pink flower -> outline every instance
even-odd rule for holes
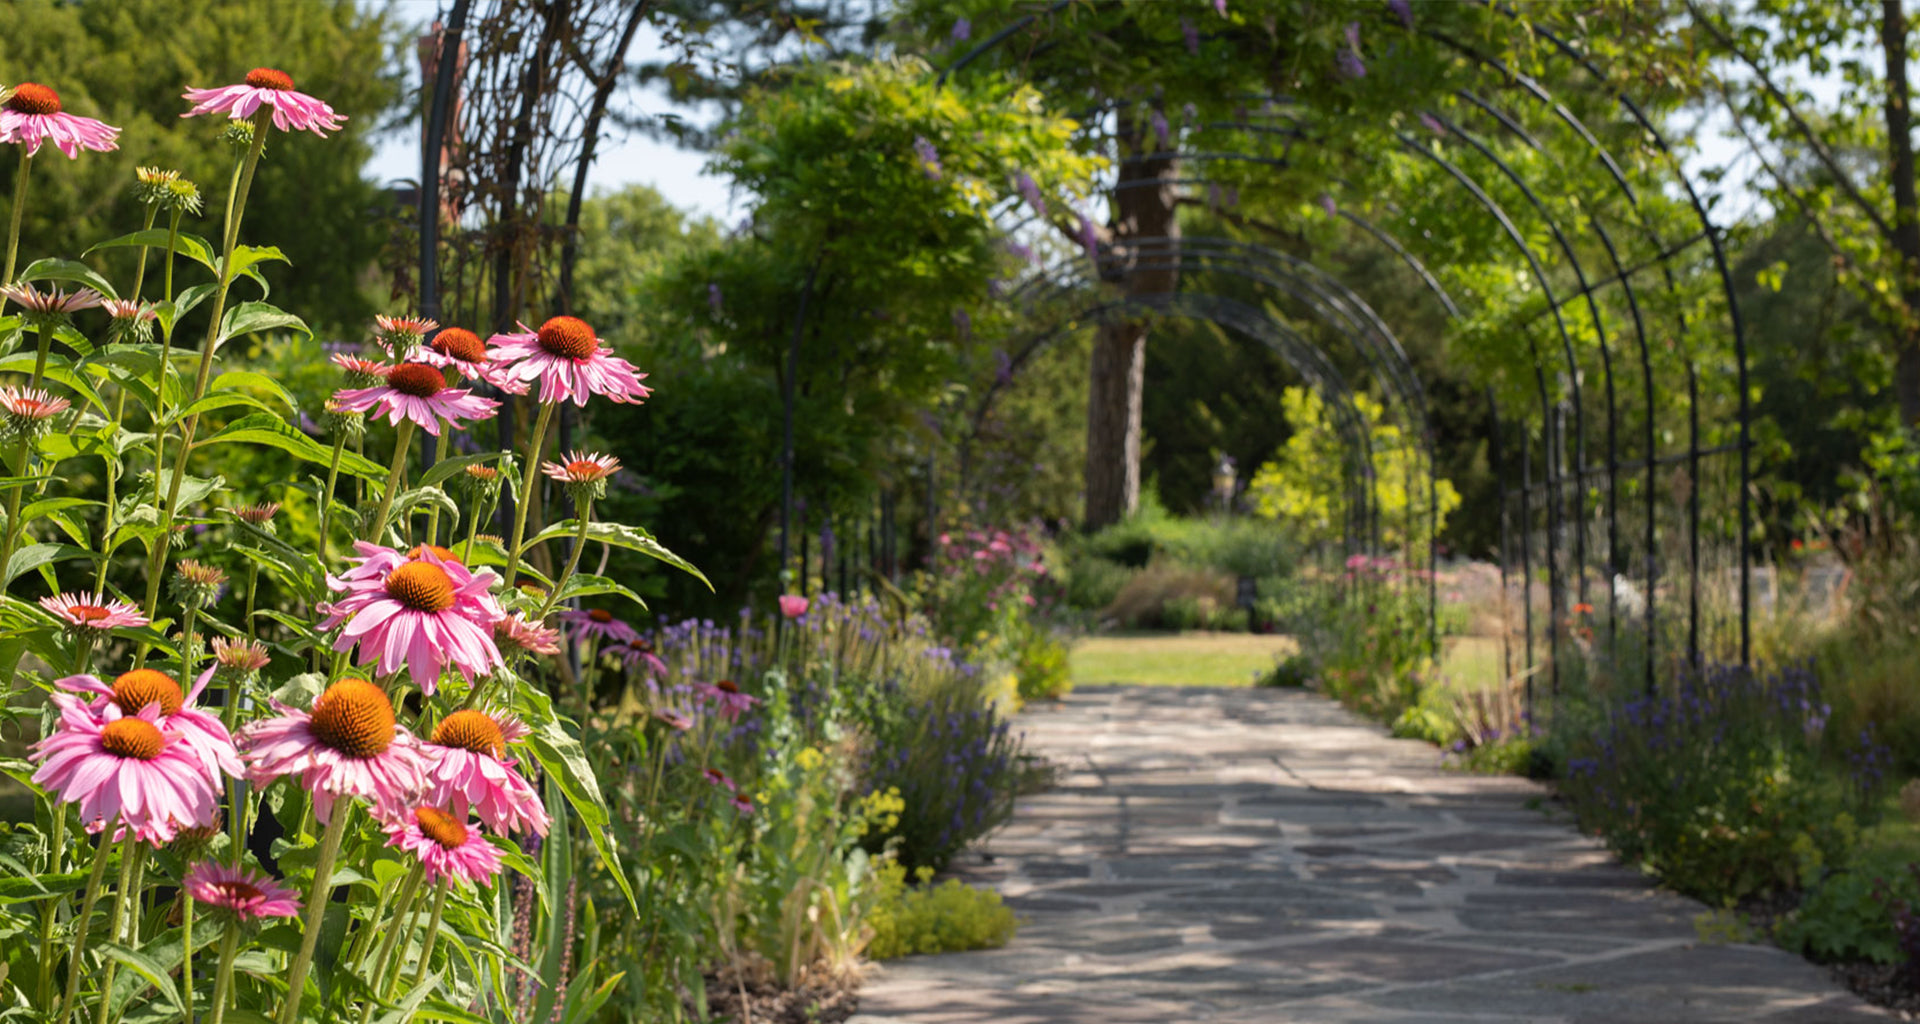
[[[729,792],[735,792],[737,788],[736,783],[725,773],[715,768],[705,768],[702,773],[708,784],[724,788]]]
[[[406,666],[414,683],[430,696],[449,663],[470,681],[505,665],[494,639],[495,624],[506,615],[489,591],[499,578],[487,569],[474,574],[457,560],[443,558],[429,549],[417,549],[417,556],[402,560],[396,552],[360,542],[358,565],[338,577],[328,576],[328,587],[345,595],[332,604],[320,626],[324,631],[344,626],[332,647],[337,652],[359,647],[357,665],[374,665],[377,673],[394,673]]]
[[[119,628],[138,628],[148,625],[146,617],[131,603],[107,599],[103,596],[85,597],[70,592],[55,596],[41,598],[38,603],[70,629],[104,631]]]
[[[810,601],[806,597],[794,595],[781,595],[778,599],[779,610],[783,616],[789,619],[794,619],[806,614],[810,606]]]
[[[423,798],[427,803],[464,817],[470,809],[492,830],[503,833],[528,829],[545,836],[551,822],[536,791],[515,769],[517,761],[503,760],[507,743],[526,737],[528,728],[516,719],[464,708],[440,720],[423,750],[427,757],[427,786]]]
[[[181,886],[194,901],[225,911],[242,924],[250,924],[265,918],[297,916],[300,907],[296,892],[279,886],[269,877],[244,868],[207,861],[195,864],[184,876]]]
[[[543,403],[573,402],[583,407],[591,394],[603,395],[618,403],[638,402],[649,396],[651,391],[639,382],[647,375],[637,373],[630,363],[613,355],[587,323],[569,315],[548,319],[536,333],[521,323],[523,334],[495,335],[497,357],[515,360],[511,373],[522,381],[540,383],[539,400]]]
[[[36,155],[44,141],[51,141],[68,159],[76,159],[81,148],[102,152],[117,149],[116,137],[121,130],[94,119],[63,113],[60,97],[53,89],[33,82],[23,82],[16,86],[4,105],[0,105],[0,143],[25,145],[29,157]]]
[[[26,387],[0,387],[0,410],[6,414],[10,425],[18,429],[24,425],[27,429],[18,431],[24,434],[33,433],[48,420],[70,408],[70,403],[67,399],[55,397],[45,390]]]
[[[424,877],[431,884],[446,878],[480,884],[487,882],[502,869],[501,853],[479,831],[458,817],[428,806],[420,806],[391,817],[386,826],[391,846],[415,854],[424,868]]]
[[[685,731],[691,728],[692,720],[689,716],[674,709],[663,708],[652,711],[653,717],[676,731]]]
[[[456,426],[461,420],[491,419],[500,405],[497,401],[472,394],[470,390],[447,387],[442,369],[423,363],[400,363],[385,374],[385,383],[363,388],[340,390],[333,397],[341,410],[363,412],[370,410],[375,417],[386,414],[390,423],[397,426],[402,418],[409,419],[433,435],[439,436],[441,418]]]
[[[731,680],[722,680],[714,684],[697,684],[694,689],[697,694],[712,704],[715,712],[724,722],[731,723],[737,720],[739,716],[759,703],[758,699],[741,691],[736,683]]]
[[[64,690],[97,695],[86,710],[104,722],[139,715],[150,706],[159,708],[156,724],[164,731],[179,738],[199,761],[203,770],[217,787],[220,775],[239,777],[245,772],[229,732],[219,717],[192,706],[217,670],[217,663],[204,670],[191,690],[184,694],[177,680],[158,670],[143,668],[123,673],[110,685],[93,675],[83,674],[62,678],[55,684]]]
[[[331,361],[345,372],[349,383],[357,386],[364,387],[380,380],[384,380],[393,368],[392,364],[359,356],[342,353],[336,353],[331,356]]]
[[[596,638],[621,643],[631,643],[638,638],[637,632],[628,624],[616,618],[608,611],[598,608],[565,612],[559,617],[571,626],[576,639]]]
[[[754,810],[753,802],[749,797],[743,794],[736,794],[729,803],[741,816],[751,816]]]
[[[608,652],[621,658],[627,669],[641,668],[653,678],[664,678],[667,672],[667,666],[654,652],[651,642],[643,638],[636,638],[627,644],[610,648]]]
[[[605,479],[620,469],[620,462],[615,456],[593,453],[572,452],[566,455],[564,463],[546,462],[542,464],[542,472],[550,478],[563,483],[594,483]]]
[[[244,83],[209,89],[189,88],[182,97],[196,105],[181,117],[221,112],[227,113],[232,120],[249,119],[263,104],[273,107],[272,122],[281,131],[310,131],[325,139],[327,132],[340,130],[348,118],[337,113],[325,102],[294,90],[292,78],[284,72],[270,68],[255,68],[247,74]]]
[[[81,701],[72,698],[58,702],[60,717],[56,732],[33,746],[33,758],[41,763],[31,780],[52,792],[61,803],[77,803],[88,833],[99,833],[111,822],[117,825],[116,836],[128,830],[139,841],[156,845],[170,842],[183,829],[212,824],[220,795],[217,783],[204,771],[198,755],[179,734],[159,727],[160,707],[150,704],[135,715],[106,721],[90,713]]]
[[[498,644],[535,654],[551,656],[559,653],[559,630],[531,622],[520,612],[495,621],[495,637]]]
[[[456,369],[463,377],[488,383],[510,394],[525,394],[529,389],[528,384],[514,375],[510,364],[495,358],[496,352],[483,342],[472,331],[456,327],[449,327],[442,330],[427,343],[415,349],[407,358],[439,367]]]
[[[335,799],[344,796],[364,799],[391,816],[406,809],[426,783],[420,741],[397,723],[390,700],[380,688],[364,680],[348,678],[335,683],[314,700],[309,713],[272,701],[277,716],[253,723],[242,730],[239,741],[251,781],[262,786],[284,775],[299,774],[299,783],[311,793],[318,821],[328,822]]]

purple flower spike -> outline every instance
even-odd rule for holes
[[[1214,8],[1219,16],[1223,17],[1227,16],[1227,0],[1214,0]]]
[[[1432,113],[1423,111],[1419,116],[1422,124],[1437,136],[1445,137],[1448,133],[1446,126]]]
[[[1322,208],[1329,217],[1337,216],[1338,210],[1336,203],[1332,196],[1327,193],[1323,193],[1320,198],[1320,204]]]
[[[1388,7],[1401,21],[1406,28],[1411,29],[1414,23],[1413,14],[1409,0],[1388,0]]]
[[[1089,259],[1097,264],[1099,260],[1099,244],[1097,231],[1092,221],[1083,211],[1077,214],[1079,221],[1079,239]]]
[[[717,318],[723,314],[723,297],[721,287],[716,283],[708,283],[708,302],[713,316]]]
[[[1190,20],[1182,17],[1180,24],[1186,47],[1191,54],[1198,54],[1200,47],[1199,33]]]
[[[965,41],[970,37],[971,31],[970,19],[962,17],[956,21],[951,31],[952,41],[959,42]]]
[[[1151,125],[1159,147],[1164,151],[1169,144],[1170,134],[1168,121],[1162,112],[1155,110],[1151,118]]]
[[[1044,217],[1047,213],[1044,199],[1037,185],[1027,173],[1022,170],[1016,180],[1016,187],[1019,193],[1037,215]]]
[[[922,165],[924,173],[931,179],[938,179],[941,175],[941,167],[937,150],[931,142],[922,136],[916,136],[913,145],[916,154]]]

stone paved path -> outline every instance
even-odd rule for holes
[[[1116,1024],[1193,1021],[1403,1024],[1410,1022],[1769,1022],[1773,1024],[1888,1020],[1832,983],[1822,970],[1776,948],[1700,944],[1692,922],[1701,905],[1653,888],[1540,804],[1543,789],[1522,780],[1463,775],[1440,769],[1431,746],[1393,739],[1316,695],[1286,691],[1089,687],[1020,719],[1032,745],[1062,766],[1058,788],[1022,801],[1016,820],[962,869],[970,881],[996,885],[1027,922],[1005,950],[894,960],[869,979],[855,1024]]]

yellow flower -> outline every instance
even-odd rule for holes
[[[804,770],[810,772],[818,769],[825,761],[824,755],[814,747],[807,747],[796,756],[796,763]]]

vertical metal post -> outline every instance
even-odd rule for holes
[[[1530,503],[1530,494],[1532,487],[1530,437],[1523,422],[1521,426],[1521,456],[1522,478],[1520,493],[1520,536],[1522,575],[1522,599],[1526,665],[1525,706],[1528,719],[1531,724],[1534,704],[1534,675],[1533,610],[1531,600],[1531,539],[1532,525]]]
[[[781,573],[787,572],[791,551],[791,533],[793,509],[795,409],[799,353],[808,307],[822,259],[817,255],[805,281],[796,312],[782,388],[783,413],[782,486],[779,553]]]
[[[442,180],[441,153],[446,135],[463,33],[472,0],[456,0],[440,35],[438,59],[422,145],[420,189],[419,234],[420,243],[418,275],[422,316],[438,320],[441,314],[437,253]]]
[[[1700,495],[1701,489],[1698,378],[1693,362],[1690,358],[1687,363],[1689,406],[1689,471],[1691,476],[1688,502],[1690,566],[1689,660],[1692,667],[1698,669],[1703,661],[1699,638],[1700,624]]]

